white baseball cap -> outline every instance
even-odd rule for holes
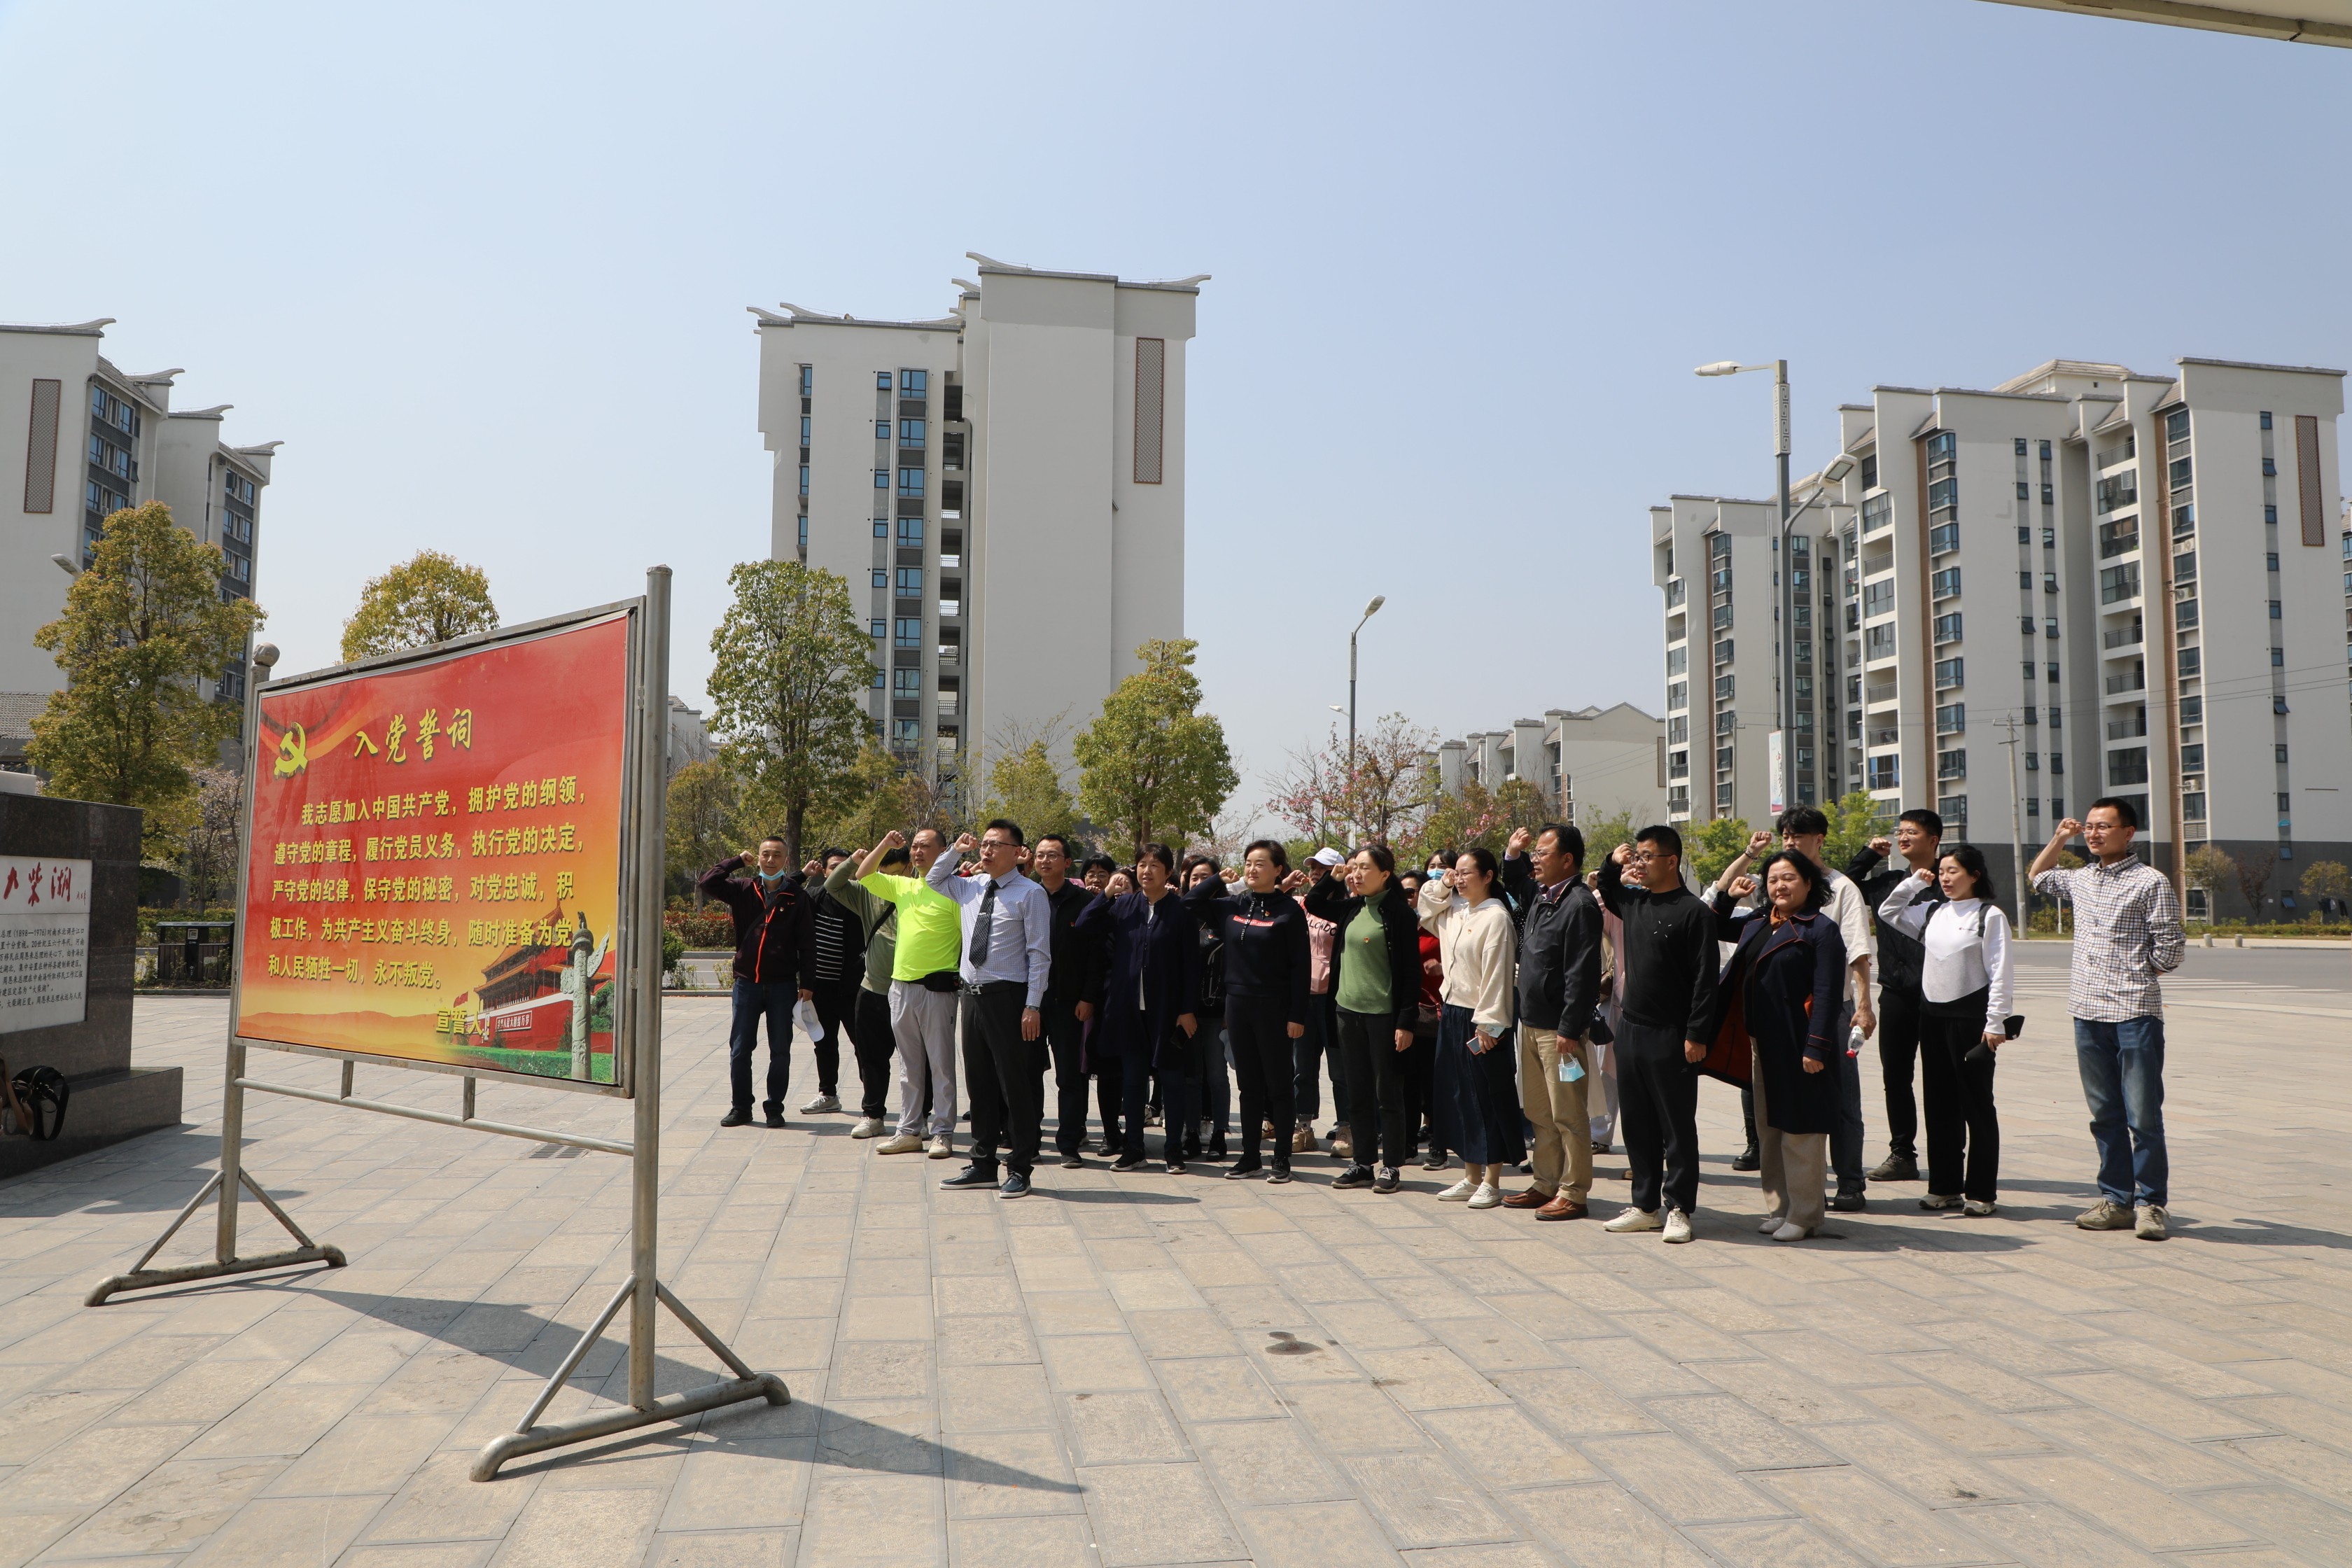
[[[1313,861],[1329,868],[1335,868],[1344,863],[1346,858],[1342,852],[1331,847],[1325,847],[1317,850],[1309,858]]]

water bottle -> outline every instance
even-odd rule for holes
[[[1854,1025],[1850,1029],[1847,1049],[1847,1053],[1850,1058],[1857,1058],[1862,1051],[1865,1042],[1865,1036],[1859,1025]]]

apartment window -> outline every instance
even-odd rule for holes
[[[2283,696],[2273,696],[2273,712],[2277,715],[2286,715],[2289,711],[2286,699]]]
[[[1671,710],[1685,709],[1687,705],[1687,682],[1671,682],[1667,689],[1667,707]]]
[[[811,416],[803,415],[800,419],[800,445],[803,447],[810,446],[812,423]],[[235,483],[232,479],[232,489]]]
[[[886,468],[877,468],[873,470],[874,478],[874,488],[886,490],[889,485],[889,471]]]
[[[2031,493],[2030,483],[2021,479],[2015,482],[2016,499],[2021,501],[2030,500]]]
[[[2280,559],[2278,552],[2267,552],[2266,556],[2266,565],[2269,572],[2275,573],[2280,570]]]
[[[1866,758],[1866,787],[1871,791],[1892,790],[1899,787],[1899,757],[1893,755],[1881,755]]]
[[[1937,689],[1946,689],[1961,686],[1964,682],[1964,658],[1957,657],[1937,661],[1935,665],[1935,682]]]
[[[2194,598],[2187,598],[2177,603],[2175,608],[2176,628],[2184,631],[2196,628],[2200,623],[2200,613],[2199,601]]]
[[[894,388],[894,377],[892,373],[887,370],[877,372],[877,390],[887,393]]]
[[[2207,796],[2203,792],[2185,793],[2182,797],[2182,815],[2185,821],[2200,822],[2207,820]]]
[[[2041,501],[2046,508],[2054,504],[2054,486],[2047,481],[2041,485]]]
[[[903,566],[897,568],[897,595],[901,597],[919,597],[923,590],[923,568],[917,566]]]
[[[2024,754],[2024,769],[2028,772],[2037,772],[2040,768],[2040,752],[2028,751]]]
[[[1938,643],[1959,640],[1962,635],[1962,612],[1955,611],[1936,617],[1933,624],[1934,640]]]
[[[1670,744],[1677,744],[1686,742],[1688,735],[1688,721],[1686,716],[1677,715],[1668,719],[1667,738]]]
[[[903,548],[920,548],[924,542],[924,520],[919,516],[908,516],[897,519],[897,537],[898,545]]]
[[[1735,676],[1726,674],[1717,678],[1715,683],[1715,696],[1717,701],[1731,701],[1735,697]]]
[[[2288,762],[2288,746],[2284,743],[2279,743],[2274,746],[2274,761],[2277,765],[2286,765]]]
[[[877,517],[872,520],[873,537],[879,539],[887,539],[889,535],[889,520],[886,517]]]
[[[1687,667],[1687,648],[1684,647],[1677,647],[1668,650],[1666,657],[1666,672],[1670,675],[1685,673]]]
[[[2202,695],[2182,696],[2179,700],[2180,722],[2184,727],[2200,724],[2202,721]]]
[[[2200,743],[2182,745],[2180,755],[2180,763],[2184,773],[2196,773],[2204,772],[2205,747]]]
[[[1877,459],[1874,453],[1862,458],[1860,467],[1862,486],[1865,490],[1876,488],[1879,483]]]
[[[879,443],[887,443],[890,440],[892,427],[890,420],[881,419],[875,422],[875,439]]]
[[[2200,673],[2201,662],[2201,647],[2189,647],[2179,649],[2177,659],[2178,672],[2183,678],[2195,677]]]
[[[2269,619],[2277,620],[2282,619],[2282,601],[2274,599],[2268,602]]]
[[[2273,429],[2273,415],[2271,411],[2261,411],[2259,415],[2259,427],[2265,432]]]
[[[1937,554],[1946,553],[1958,550],[1959,546],[1959,531],[1957,521],[1938,525],[1930,531],[1929,544],[1931,553]]]
[[[2186,440],[2190,433],[2189,410],[2178,409],[2167,416],[2166,432],[2168,442]]]
[[[1963,732],[1965,729],[1965,703],[1951,703],[1938,706],[1936,710],[1937,733],[1940,735]]]
[[[1894,612],[1895,605],[1895,584],[1892,578],[1864,584],[1863,612],[1864,618],[1873,618]]]
[[[2019,575],[2020,588],[2021,592],[2030,592],[2032,586],[2033,576],[2031,571],[2020,571]]]
[[[2030,544],[2032,540],[2032,528],[2027,525],[2020,525],[2017,530],[2017,541],[2021,544]]]
[[[2274,525],[2278,522],[2277,508],[2275,504],[2265,504],[2263,508],[2264,515],[2264,521],[2266,525]]]
[[[805,558],[808,547],[808,521],[805,515],[801,515],[798,519],[798,549],[801,555]]]
[[[1717,713],[1716,717],[1716,731],[1718,735],[1728,734],[1736,731],[1738,724],[1736,712],[1726,710]]]
[[[2275,477],[2277,472],[2276,464],[2274,458],[2265,457],[2262,461],[2262,474],[2265,477]]]
[[[1937,776],[1939,780],[1964,779],[1967,775],[1967,755],[1965,748],[1937,752]]]
[[[2043,593],[2055,595],[2059,591],[2057,574],[2045,572],[2042,575],[2042,582]]]
[[[892,671],[892,690],[895,698],[905,700],[919,700],[922,689],[921,683],[922,672],[919,667],[901,666]]]
[[[2033,635],[2034,627],[2034,619],[2030,616],[2021,616],[2021,631],[2023,636],[2030,637]]]
[[[2035,663],[2031,659],[2027,659],[2022,662],[2022,679],[2028,682],[2032,681],[2035,676]]]
[[[2100,577],[2102,604],[2110,604],[2138,596],[2140,593],[2140,575],[2138,563],[2135,562],[2101,569]]]
[[[1865,658],[1872,660],[1894,657],[1896,651],[1895,628],[1891,624],[1871,626],[1866,633]]]
[[[908,498],[920,498],[924,493],[924,483],[925,470],[919,468],[902,468],[898,470],[898,495]]]
[[[885,689],[887,684],[887,671],[881,668],[877,667],[872,670],[871,688],[877,690]]]
[[[1715,606],[1710,617],[1712,627],[1716,631],[1728,630],[1734,624],[1733,606],[1728,604]]]
[[[877,567],[871,570],[871,587],[876,590],[886,589],[888,585],[888,575],[887,568]]]
[[[902,369],[899,373],[899,392],[902,396],[909,398],[922,398],[927,396],[928,384],[928,372],[920,369]]]
[[[2119,750],[2107,754],[2107,779],[2110,786],[2123,786],[2148,782],[2147,750],[2145,746]]]
[[[921,447],[925,445],[926,421],[919,418],[904,418],[898,421],[898,444],[903,447]]]
[[[1950,567],[1935,573],[1931,580],[1932,596],[1938,599],[1958,595],[1961,591],[1961,568]]]
[[[798,493],[803,498],[806,498],[810,492],[810,465],[803,463],[798,465]]]
[[[2273,668],[2284,668],[2284,647],[2274,646],[2270,650],[2270,662]]]
[[[1861,509],[1862,532],[1866,535],[1891,524],[1893,509],[1891,499],[1884,494],[1864,499]]]
[[[894,624],[894,647],[907,648],[919,648],[923,644],[921,617],[896,617]]]
[[[2173,556],[2173,570],[2174,581],[2178,584],[2193,583],[2197,577],[2197,562],[2195,552],[2191,551]]]
[[[885,619],[877,618],[870,621],[870,630],[872,637],[877,641],[884,639],[888,633]]]
[[[813,395],[813,365],[803,364],[799,367],[799,395],[804,398]]]
[[[1688,752],[1687,749],[1673,751],[1669,754],[1669,778],[1687,778],[1689,770]]]

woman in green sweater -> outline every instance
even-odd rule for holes
[[[1344,1108],[1355,1140],[1353,1163],[1332,1183],[1336,1188],[1371,1186],[1381,1193],[1397,1191],[1401,1167],[1412,1152],[1403,1055],[1412,1047],[1422,989],[1418,917],[1396,884],[1393,855],[1377,843],[1357,849],[1341,876],[1326,877],[1305,895],[1306,911],[1339,926],[1334,956],[1339,1047],[1350,1104]],[[1372,1168],[1377,1128],[1379,1171]]]

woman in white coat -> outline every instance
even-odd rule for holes
[[[1499,1205],[1501,1174],[1523,1157],[1522,1116],[1515,1080],[1516,1053],[1512,1046],[1516,938],[1508,910],[1500,895],[1497,863],[1483,847],[1462,852],[1451,871],[1423,885],[1417,905],[1420,921],[1439,941],[1444,975],[1439,1028],[1433,1073],[1433,1127],[1439,1146],[1459,1152],[1465,1161],[1465,1178],[1437,1195],[1481,1208]]]
[[[1962,1208],[1969,1215],[1990,1215],[1996,1208],[2000,1133],[1993,1089],[1997,1052],[2009,1037],[2006,1023],[2014,998],[2010,929],[1979,848],[1961,843],[1942,848],[1932,874],[1925,868],[1896,885],[1879,908],[1881,918],[1923,941],[1921,1058],[1928,1163],[1927,1193],[1920,1205],[1932,1211]],[[1940,889],[1942,899],[1918,901],[1933,887]]]

